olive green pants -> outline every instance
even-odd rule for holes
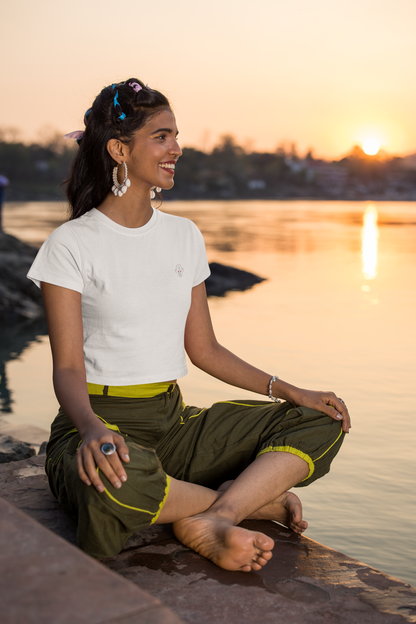
[[[296,454],[307,462],[310,474],[297,486],[305,486],[327,473],[344,437],[340,423],[318,411],[289,404],[247,400],[220,401],[207,408],[185,406],[178,386],[172,385],[167,391],[150,398],[127,398],[108,396],[89,396],[93,410],[109,427],[125,436],[131,461],[124,465],[128,479],[118,490],[100,473],[106,491],[101,494],[80,480],[77,469],[76,453],[81,441],[79,434],[61,409],[52,425],[51,436],[47,449],[46,469],[52,491],[62,507],[77,523],[77,537],[79,546],[94,557],[101,558],[117,555],[130,535],[156,521],[168,494],[170,477],[217,489],[224,481],[235,478],[262,453],[280,451]]]

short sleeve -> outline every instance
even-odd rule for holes
[[[38,253],[27,275],[39,288],[41,281],[73,290],[83,293],[84,283],[82,272],[82,265],[78,242],[75,235],[71,230],[68,223],[61,226],[50,235],[43,244]]]
[[[195,270],[194,274],[193,287],[197,286],[204,281],[209,277],[211,273],[208,262],[207,257],[204,239],[202,234],[198,228],[195,224],[191,222],[193,226],[195,241],[196,252],[195,257]]]

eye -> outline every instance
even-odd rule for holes
[[[166,135],[164,134],[159,134],[161,135],[157,135],[155,138],[157,139],[164,140],[166,139]]]

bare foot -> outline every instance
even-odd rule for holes
[[[262,533],[250,531],[241,527],[235,526],[228,520],[213,513],[207,512],[173,523],[173,531],[178,540],[201,555],[207,558],[220,567],[227,570],[237,570],[248,572],[252,570],[259,570],[271,559],[274,540]]]
[[[285,492],[276,499],[250,515],[248,519],[254,519],[271,520],[276,521],[289,528],[297,534],[301,534],[308,528],[308,522],[302,519],[302,505],[300,500],[297,495],[292,492]],[[218,491],[225,492],[234,481],[227,481],[218,488]]]

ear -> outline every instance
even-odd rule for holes
[[[113,138],[108,141],[107,146],[107,150],[110,155],[117,163],[121,164],[127,155],[128,151],[127,146],[117,139]]]

